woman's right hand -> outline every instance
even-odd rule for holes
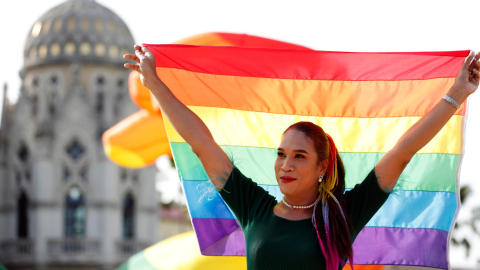
[[[135,54],[126,54],[123,58],[133,60],[136,64],[126,63],[125,67],[139,72],[143,85],[149,89],[155,98],[162,111],[162,115],[167,118],[180,136],[191,146],[192,150],[199,158],[212,182],[218,189],[222,189],[233,168],[233,164],[220,146],[218,146],[208,128],[198,116],[173,95],[169,88],[158,78],[156,71],[156,64],[154,55],[145,47],[135,45]]]
[[[135,61],[138,64],[133,64],[127,63],[123,65],[127,68],[136,71],[140,74],[140,78],[144,86],[150,89],[160,80],[156,72],[156,68],[155,57],[147,48],[139,45],[135,45],[135,54],[125,54],[123,58]]]

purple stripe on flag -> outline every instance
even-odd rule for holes
[[[354,264],[404,265],[432,267],[444,269],[448,269],[447,254],[448,232],[442,230],[430,229],[416,229],[373,227],[365,227],[357,237],[353,245],[354,249]],[[245,256],[245,245],[243,233],[236,220],[232,219],[204,219],[192,218],[193,225],[197,236],[202,254],[209,256]]]
[[[421,266],[448,269],[447,255],[448,231],[432,229],[412,229],[396,228],[374,227],[365,227],[357,237],[353,245],[354,251],[354,264],[373,264]]]
[[[193,226],[197,236],[201,252],[203,255],[216,256],[246,256],[244,235],[238,223],[235,219],[206,219],[192,218]]]

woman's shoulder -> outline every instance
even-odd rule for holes
[[[355,185],[351,190],[347,190],[344,194],[344,198],[346,202],[347,211],[355,231],[358,233],[368,222],[389,197],[389,193],[383,191],[378,184],[374,169],[372,169],[365,177],[361,183]]]
[[[239,218],[247,215],[251,217],[261,212],[267,211],[266,207],[270,207],[272,203],[276,201],[275,197],[271,195],[268,191],[251,179],[243,174],[239,168],[234,167],[224,187],[220,192],[221,196],[230,208],[235,214]]]
[[[353,188],[349,189],[347,188],[344,194],[345,198],[355,194],[360,193],[367,193],[367,192],[371,195],[383,197],[388,197],[388,193],[381,189],[378,183],[378,179],[375,172],[375,168],[373,168],[363,179],[362,181],[356,184]]]

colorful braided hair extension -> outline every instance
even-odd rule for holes
[[[329,197],[333,199],[341,214],[346,227],[348,228],[348,223],[344,212],[340,203],[334,195],[332,191],[335,189],[339,181],[338,177],[337,158],[337,149],[331,136],[325,133],[329,143],[329,162],[327,170],[326,177],[319,186],[319,198],[314,208],[314,213],[312,217],[312,222],[315,228],[322,252],[326,260],[326,270],[336,270],[341,262],[343,267],[345,263],[341,257],[337,248],[331,237],[329,214],[330,211],[328,201]],[[316,209],[319,202],[322,203],[323,220],[325,229],[325,241],[322,241],[318,230],[316,216]],[[349,259],[350,265],[353,270],[353,256],[350,254]]]

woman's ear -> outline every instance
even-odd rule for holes
[[[326,160],[321,161],[319,165],[319,167],[320,175],[324,176],[327,170],[329,164],[329,160],[328,159],[324,159]]]

